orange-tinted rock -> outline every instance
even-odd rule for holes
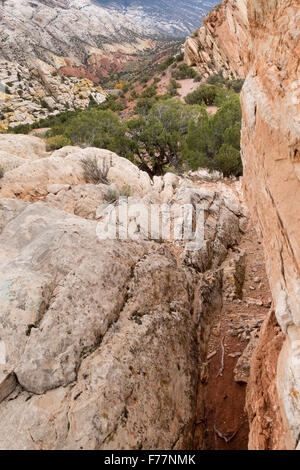
[[[252,359],[250,378],[248,382],[246,408],[250,423],[249,446],[249,450],[255,450],[282,449],[288,447],[287,443],[284,438],[284,426],[280,410],[278,394],[276,385],[277,367],[277,362],[284,340],[284,335],[279,327],[275,317],[274,312],[271,312],[262,327],[258,346]]]
[[[300,339],[300,224],[299,210],[300,190],[300,86],[299,73],[300,51],[300,12],[298,0],[280,1],[254,0],[248,3],[248,16],[250,27],[250,60],[251,66],[242,93],[243,120],[242,143],[244,166],[244,193],[251,212],[263,237],[270,283],[276,310],[277,319],[286,337],[285,344],[279,358],[277,376],[277,386],[284,425],[284,441],[281,445],[287,447],[297,447],[300,433],[300,363],[299,359]],[[254,446],[260,448],[259,431],[252,422],[252,441]],[[277,442],[267,444],[271,448],[278,446]],[[272,405],[276,406],[275,398]]]

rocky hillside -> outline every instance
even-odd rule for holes
[[[188,65],[196,66],[200,73],[205,77],[217,73],[221,70],[225,78],[245,78],[247,72],[249,40],[249,28],[247,6],[247,0],[225,0],[224,2],[215,7],[205,19],[201,27],[192,36],[188,38],[185,44],[185,59]]]
[[[207,341],[215,314],[221,311],[223,297],[237,298],[243,277],[243,254],[238,247],[247,225],[247,213],[240,199],[240,182],[225,183],[204,171],[183,177],[168,174],[153,181],[130,162],[106,150],[67,147],[48,155],[44,144],[38,137],[7,135],[0,139],[0,160],[2,168],[10,162],[1,181],[0,198],[0,263],[2,267],[0,282],[0,419],[0,447],[7,449],[185,449],[194,447],[195,425],[204,398],[198,392],[198,372],[206,369]],[[206,240],[201,251],[194,251],[183,241],[163,243],[145,239],[147,221],[142,222],[136,211],[136,204],[164,203],[169,202],[174,208],[173,223],[182,224],[181,214],[175,205],[203,203],[206,208]],[[97,222],[104,219],[108,200],[121,193],[125,184],[130,188],[129,207],[137,228],[134,240],[100,240],[97,236]],[[103,171],[108,170],[105,184],[88,184],[81,163],[82,159],[93,159]],[[200,435],[196,446],[204,446]],[[236,275],[236,286],[229,280]]]
[[[184,37],[192,32],[198,27],[200,22],[213,7],[217,2],[217,0],[206,1],[200,0],[162,0],[164,1],[153,0],[95,0],[95,2],[113,12],[121,12],[137,24],[142,25],[146,31],[157,34],[169,35],[173,36]]]
[[[0,60],[0,131],[21,124],[31,124],[37,120],[69,110],[81,108],[86,108],[92,101],[101,104],[105,99],[105,94],[100,86],[95,85],[91,80],[72,77],[63,77],[58,75],[55,68],[39,61],[38,65],[29,69],[14,62]]]
[[[6,0],[0,3],[0,60],[1,64],[0,81],[0,128],[5,129],[9,125],[29,123],[48,115],[77,107],[86,107],[91,99],[99,103],[103,101],[102,89],[98,87],[99,83],[108,78],[118,83],[119,74],[140,68],[142,63],[151,63],[153,57],[159,57],[169,53],[169,46],[179,47],[178,40],[174,41],[148,39],[151,31],[124,13],[101,7],[98,3],[89,0],[33,1]]]
[[[148,11],[144,12],[138,21],[135,16],[117,8],[108,8],[93,0],[70,0],[52,1],[6,0],[0,3],[0,58],[18,63],[23,66],[30,67],[38,61],[42,61],[52,66],[62,74],[67,75],[83,76],[98,82],[100,78],[122,71],[123,67],[141,54],[155,49],[159,41],[149,38],[160,31],[154,28],[154,22],[148,21]]]

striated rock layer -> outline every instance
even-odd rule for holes
[[[300,15],[299,2],[295,0],[270,1],[264,0],[254,0],[248,3],[248,15],[251,39],[250,56],[251,67],[246,79],[242,94],[243,119],[242,144],[245,173],[244,180],[244,190],[248,205],[257,222],[257,226],[264,240],[268,271],[276,312],[277,320],[286,337],[278,362],[277,381],[278,403],[275,394],[262,411],[261,407],[252,425],[250,448],[260,448],[260,428],[255,426],[262,413],[266,415],[271,408],[280,406],[284,431],[281,437],[281,443],[274,444],[275,448],[282,446],[294,448],[298,446],[300,433],[300,238],[299,198],[300,194],[300,49]],[[276,431],[276,426],[270,426],[269,433],[270,439]],[[257,384],[253,383],[253,387],[259,388]],[[268,368],[268,360],[264,365]]]
[[[226,0],[214,8],[211,12],[205,19],[200,29],[187,39],[185,45],[185,61],[192,66],[196,66],[199,71],[204,77],[222,71],[225,78],[244,78],[247,71],[247,59],[249,40],[249,29],[247,7],[247,0]]]

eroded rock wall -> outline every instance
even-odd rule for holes
[[[298,201],[300,196],[300,66],[300,9],[298,0],[255,0],[248,3],[248,14],[251,44],[249,52],[251,65],[242,93],[243,120],[242,145],[244,168],[244,193],[248,204],[264,242],[268,273],[275,306],[277,320],[286,337],[283,348],[279,356],[278,369],[276,374],[279,403],[275,399],[268,404],[272,407],[280,405],[285,436],[280,445],[293,448],[298,446],[300,433],[300,293],[300,225]],[[260,448],[260,428],[255,428],[255,420],[251,431],[250,448]],[[265,407],[265,416],[269,411],[269,406]]]

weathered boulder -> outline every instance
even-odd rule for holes
[[[82,161],[88,159],[93,160],[95,159],[100,169],[108,170],[107,179],[109,183],[113,183],[121,190],[125,185],[132,194],[143,195],[151,191],[152,187],[151,180],[147,173],[141,171],[128,160],[118,156],[112,152],[95,148],[79,149],[75,148],[73,153],[68,149],[65,154],[63,150],[60,152],[45,158],[29,162],[22,166],[6,173],[0,184],[0,197],[5,198],[11,198],[18,197],[28,200],[33,200],[42,199],[47,196],[48,192],[47,188],[54,184],[75,186],[86,182]]]
[[[4,172],[4,173],[13,169],[17,168],[27,162],[29,160],[14,155],[0,150],[0,166]]]
[[[47,156],[46,147],[45,142],[41,139],[37,137],[27,135],[15,134],[2,134],[0,141],[0,150],[18,157],[31,160],[46,156]]]
[[[14,370],[19,384],[14,401],[4,400],[0,406],[0,448],[88,448],[168,448],[191,445],[197,360],[196,353],[196,331],[190,295],[191,284],[184,270],[180,268],[169,250],[151,242],[139,242],[99,241],[96,236],[96,222],[88,221],[39,203],[29,204],[19,201],[2,199],[0,203],[1,210],[0,261],[1,265],[0,286],[0,336],[6,348],[6,370]]]
[[[87,219],[96,219],[96,213],[99,206],[107,201],[105,198],[111,186],[103,185],[83,184],[85,185],[78,185],[71,189],[64,189],[55,194],[49,194],[44,201],[57,208],[63,210]]]

